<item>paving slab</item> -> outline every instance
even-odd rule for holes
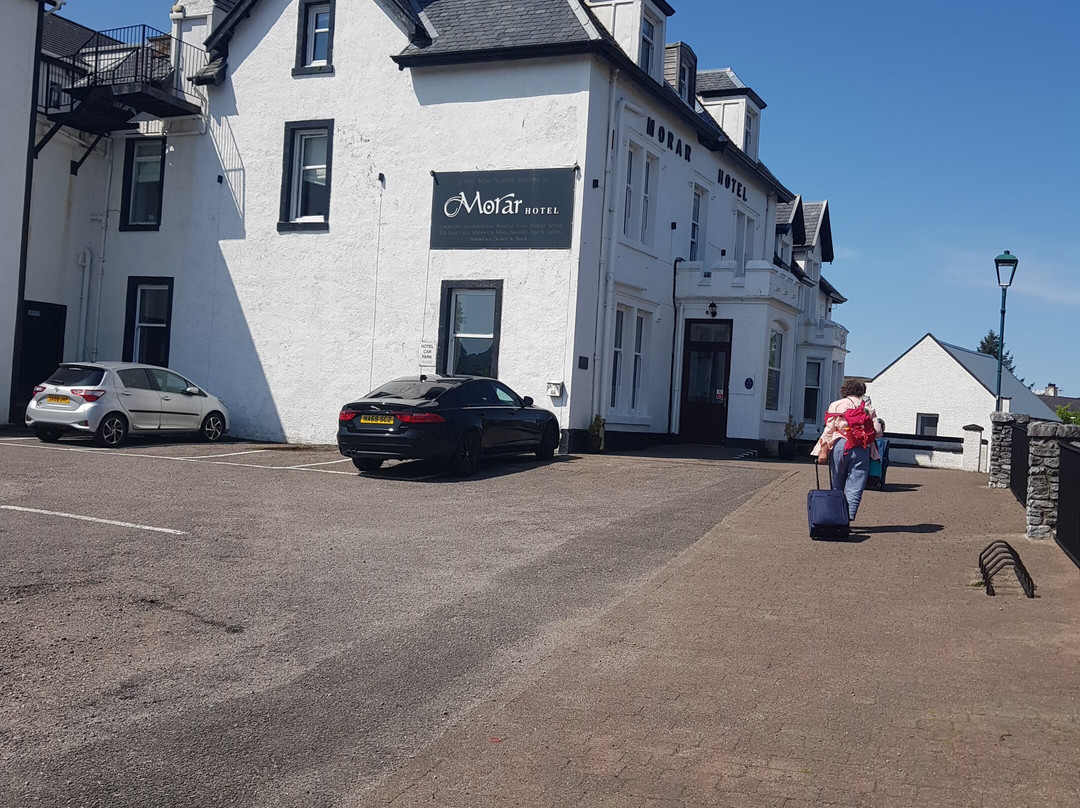
[[[867,491],[852,542],[811,541],[806,534],[805,498],[814,481],[812,466],[788,463],[787,472],[621,601],[575,645],[562,648],[540,676],[519,678],[485,701],[371,792],[356,793],[348,805],[466,807],[481,805],[518,806],[1076,806],[1080,798],[1080,572],[1053,543],[1023,539],[1024,513],[1009,491],[988,489],[985,475],[893,466],[885,492]],[[1037,584],[1036,599],[1027,599],[1008,571],[994,578],[998,594],[990,598],[979,584],[978,553],[996,538],[1013,542]]]

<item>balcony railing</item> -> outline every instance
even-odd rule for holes
[[[148,26],[138,25],[94,33],[72,54],[43,61],[38,109],[52,120],[89,131],[105,132],[134,127],[122,125],[140,113],[159,118],[200,114],[204,100],[200,89],[189,79],[207,64],[207,55],[204,50]]]

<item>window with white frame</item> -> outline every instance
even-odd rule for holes
[[[695,186],[693,196],[690,235],[689,261],[697,261],[703,254],[702,245],[704,236],[703,225],[705,218],[705,208],[706,192],[701,187]]]
[[[680,63],[678,70],[678,85],[677,90],[680,97],[685,101],[689,101],[689,93],[690,81],[689,66],[685,63]]]
[[[629,239],[648,245],[652,244],[655,214],[659,160],[653,155],[648,153],[636,144],[630,143],[626,155],[623,220],[623,235]]]
[[[653,75],[653,64],[655,59],[657,30],[658,25],[652,15],[647,12],[642,17],[641,41],[638,64],[648,75]]]
[[[327,230],[328,226],[331,181],[333,121],[307,121],[286,124],[285,150],[279,230]]]
[[[734,250],[734,257],[736,265],[736,274],[741,275],[745,274],[747,263],[754,259],[754,242],[755,220],[741,210],[736,212],[735,219]]]
[[[444,352],[441,364],[445,373],[497,377],[501,310],[502,281],[455,282],[446,280],[443,284],[444,310],[443,340]]]
[[[643,415],[646,409],[643,389],[647,362],[646,349],[649,343],[649,327],[652,315],[649,311],[638,309],[631,305],[620,305],[616,309],[612,347],[609,395],[608,405],[612,412],[630,415]]]
[[[299,7],[296,62],[292,75],[319,73],[332,73],[333,53],[333,36],[335,9],[335,0],[301,0]]]
[[[779,405],[781,382],[783,340],[783,333],[773,328],[770,336],[765,408],[768,411],[778,411]]]
[[[125,147],[125,186],[119,230],[159,230],[163,198],[164,161],[165,143],[164,138],[132,138],[127,141]]]
[[[821,404],[820,390],[821,382],[821,361],[808,360],[806,366],[804,393],[803,423],[818,424]]]
[[[917,417],[916,434],[923,436],[937,436],[939,415],[935,414],[918,413]]]
[[[124,360],[167,367],[169,361],[173,281],[172,277],[151,277],[133,276],[128,278],[127,303],[123,355]]]

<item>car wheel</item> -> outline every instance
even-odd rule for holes
[[[120,445],[126,437],[128,426],[124,417],[117,413],[109,413],[103,418],[94,434],[94,441],[99,447],[114,448]]]
[[[353,465],[361,472],[372,472],[378,470],[383,465],[383,461],[378,459],[364,458],[353,457],[352,460]]]
[[[479,465],[481,446],[479,435],[475,432],[470,431],[462,435],[451,458],[451,467],[454,473],[460,476],[468,476],[474,473]]]
[[[219,440],[224,436],[226,429],[224,417],[219,413],[215,411],[207,415],[204,420],[200,429],[200,435],[202,439],[208,442],[215,442]]]
[[[558,447],[560,436],[557,426],[554,423],[550,422],[545,426],[541,440],[535,451],[536,457],[543,460],[548,460],[553,457]]]
[[[51,443],[58,442],[63,433],[63,429],[59,428],[41,427],[36,427],[34,430],[37,438],[42,442]]]

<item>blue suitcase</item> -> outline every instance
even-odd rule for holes
[[[874,487],[880,490],[884,489],[886,475],[889,463],[889,440],[884,438],[880,438],[876,441],[881,460],[871,460],[870,463],[867,487]]]
[[[845,539],[849,537],[849,522],[847,501],[843,491],[829,489],[824,491],[820,487],[820,477],[817,465],[815,465],[815,474],[818,488],[808,492],[807,506],[810,537],[814,539],[823,538]]]

